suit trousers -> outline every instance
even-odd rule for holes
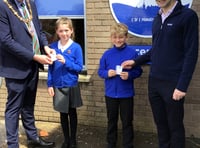
[[[38,79],[38,69],[37,64],[33,64],[31,73],[30,73],[26,79],[20,80],[22,79],[17,79],[5,78],[6,85],[8,93],[8,94],[5,113],[5,122],[6,128],[7,142],[8,148],[19,148],[18,135],[19,122],[19,118],[20,114],[21,116],[22,123],[26,133],[28,139],[36,139],[37,135],[37,130],[35,126],[34,111],[34,109],[36,94]]]
[[[105,96],[106,100],[107,116],[108,120],[107,135],[108,148],[115,148],[117,143],[118,131],[118,118],[120,114],[120,116],[122,123],[122,138],[123,148],[133,148],[133,107],[133,97],[127,98],[122,98],[116,99]]]
[[[185,132],[183,120],[184,116],[184,98],[178,101],[173,100],[172,97],[175,87],[176,89],[176,82],[157,79],[150,76],[149,79],[149,83],[148,87],[149,93],[149,98],[152,110],[155,123],[157,128],[159,144],[159,148],[185,148]]]

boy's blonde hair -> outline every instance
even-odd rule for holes
[[[114,35],[123,35],[128,36],[128,28],[125,24],[121,23],[116,23],[118,24],[113,24],[115,25],[111,26],[111,36]]]
[[[67,24],[68,26],[71,30],[74,30],[73,28],[73,24],[71,19],[67,17],[61,17],[56,21],[55,26],[55,30],[57,30],[60,24]],[[71,36],[71,37],[74,41],[75,36],[74,31],[73,32]]]

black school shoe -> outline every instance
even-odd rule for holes
[[[63,142],[62,146],[60,147],[63,148],[70,148],[70,144],[69,143]]]
[[[75,139],[71,139],[70,146],[70,148],[77,148],[77,144]]]

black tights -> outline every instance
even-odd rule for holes
[[[70,143],[68,142],[74,143],[76,142],[76,138],[77,124],[77,115],[76,108],[69,108],[69,113],[60,113],[60,119],[63,132],[64,136],[64,139],[66,143]],[[69,114],[70,124],[70,125],[69,125],[68,116]],[[70,132],[69,130],[69,126],[70,126]]]

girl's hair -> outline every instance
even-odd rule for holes
[[[115,34],[119,35],[123,35],[127,36],[128,34],[128,28],[125,24],[121,23],[116,23],[118,24],[113,24],[115,25],[111,26],[111,37],[113,35],[117,35]]]
[[[74,30],[73,27],[73,25],[72,20],[66,17],[62,17],[58,19],[55,24],[55,30],[57,30],[59,26],[59,25],[63,24],[67,24],[70,29],[72,30]],[[71,37],[73,41],[75,37],[75,35],[74,31],[73,31]],[[58,36],[56,35],[57,40],[58,40]]]

